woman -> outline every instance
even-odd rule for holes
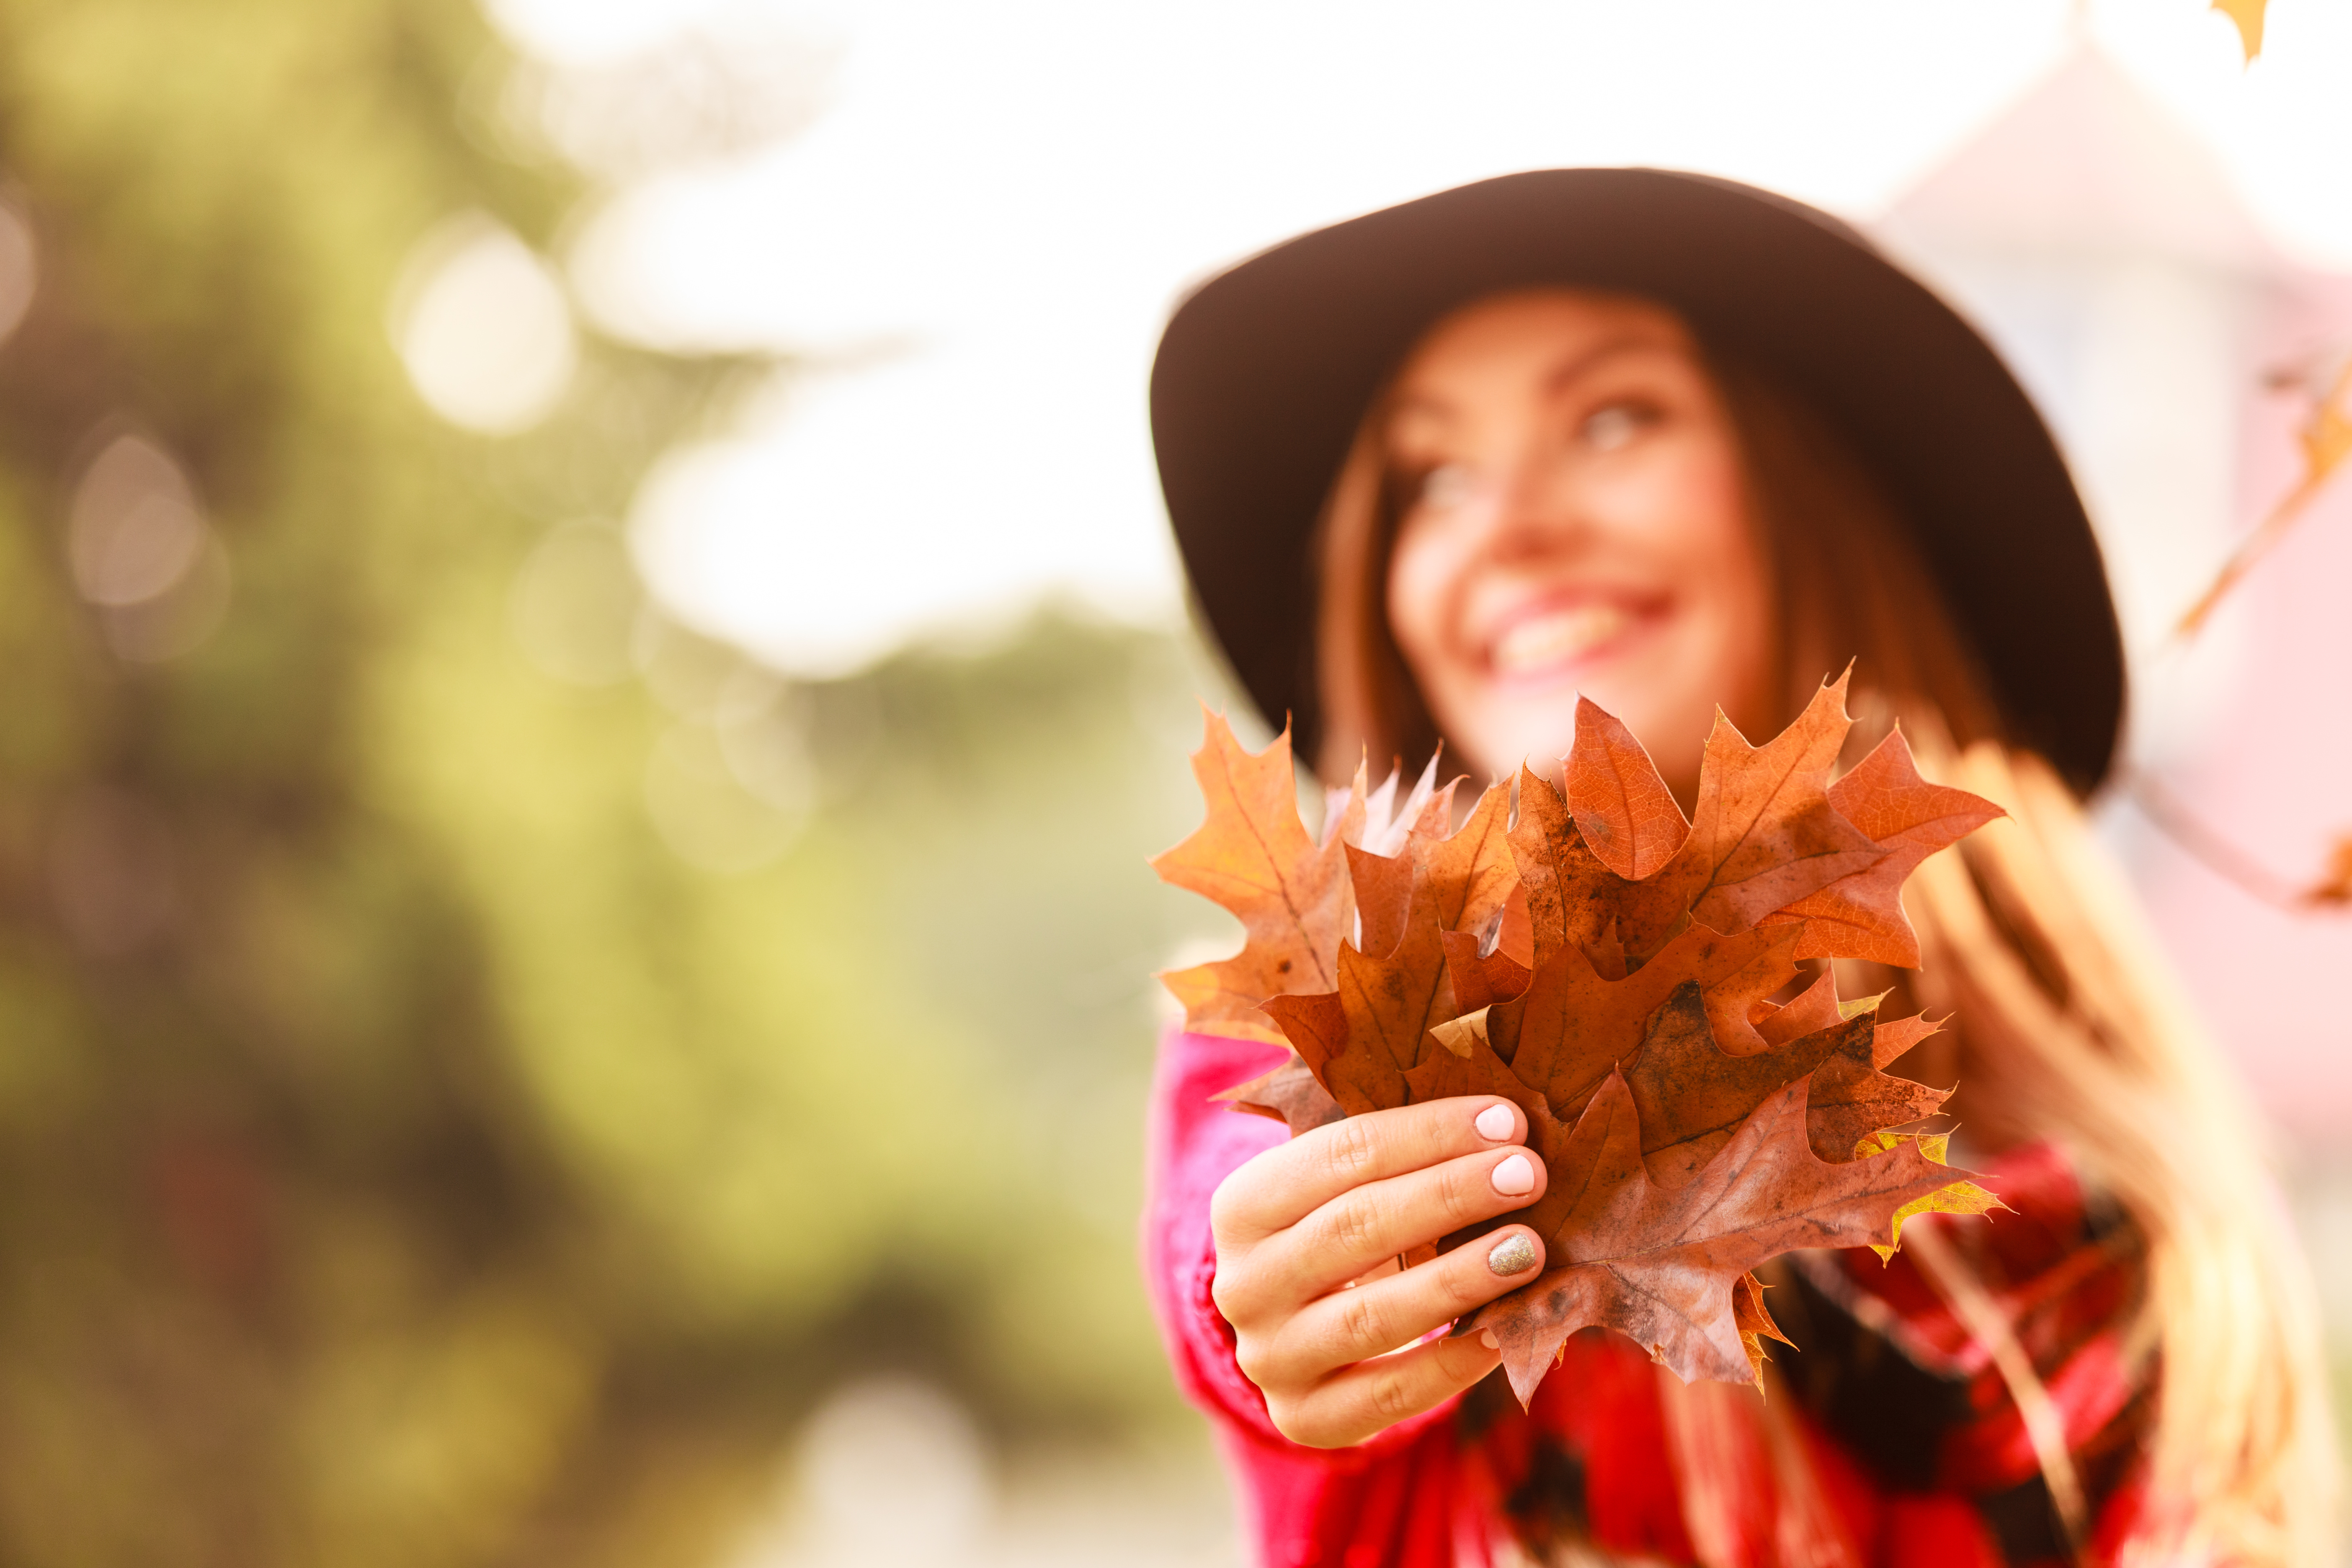
[[[1542,1244],[1523,1226],[1400,1272],[1378,1263],[1531,1202],[1547,1176],[1509,1108],[1463,1100],[1383,1111],[1296,1140],[1206,1098],[1274,1064],[1265,1046],[1181,1035],[1162,1053],[1146,1263],[1181,1382],[1213,1416],[1265,1562],[1360,1565],[1633,1556],[1741,1568],[2140,1558],[2310,1563],[2327,1552],[2334,1463],[2307,1289],[2234,1091],[2151,960],[2133,910],[2088,844],[2075,803],[2109,770],[2123,714],[2122,656],[2095,542],[2049,434],[1996,355],[1956,315],[1847,228],[1809,208],[1725,182],[1655,171],[1580,169],[1495,179],[1318,231],[1246,262],[1195,292],[1169,326],[1154,376],[1153,420],[1164,486],[1199,604],[1251,694],[1336,781],[1362,756],[1444,754],[1487,777],[1565,751],[1580,691],[1627,721],[1687,805],[1717,704],[1751,738],[1776,733],[1827,674],[1856,658],[1854,758],[1899,718],[1927,767],[2005,805],[2011,817],[1923,866],[1910,886],[1925,967],[1844,976],[1841,988],[1958,1015],[1901,1069],[1948,1084],[1965,1152],[2015,1214],[1911,1230],[1898,1257],[1796,1256],[1779,1271],[1773,1306],[1796,1341],[1752,1391],[1676,1383],[1621,1338],[1579,1335],[1526,1415],[1495,1384],[1493,1347],[1430,1333],[1532,1276]]]

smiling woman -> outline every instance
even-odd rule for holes
[[[2077,803],[2109,769],[2125,697],[2114,611],[2084,510],[2038,415],[1990,348],[1945,305],[1842,225],[1769,193],[1664,171],[1564,169],[1486,181],[1302,237],[1213,279],[1175,313],[1155,374],[1155,431],[1171,512],[1205,616],[1269,718],[1286,711],[1328,781],[1443,743],[1454,764],[1496,778],[1568,752],[1587,696],[1622,717],[1690,805],[1699,753],[1750,754],[1715,728],[1717,702],[1748,736],[1779,731],[1852,660],[1851,765],[1900,721],[1929,773],[1997,802],[2008,814],[1950,855],[1910,846],[1916,938],[1842,957],[1820,990],[1956,1015],[1894,1068],[1952,1094],[1959,1154],[2010,1206],[1995,1224],[1910,1220],[1889,1263],[1866,1247],[1790,1254],[1770,1307],[1793,1331],[1753,1391],[1677,1379],[1651,1344],[1592,1328],[1572,1336],[1525,1412],[1486,1383],[1503,1347],[1440,1331],[1542,1268],[1593,1263],[1591,1230],[1563,1226],[1486,1253],[1444,1239],[1598,1177],[1521,1123],[1489,1130],[1490,1097],[1394,1100],[1281,1142],[1272,1126],[1207,1115],[1207,1096],[1281,1064],[1261,1047],[1202,1033],[1171,1039],[1161,1066],[1148,1266],[1185,1387],[1218,1418],[1271,1563],[1581,1562],[1627,1556],[1742,1568],[2154,1560],[2284,1565],[2320,1560],[2334,1470],[2306,1285],[2230,1081],[2194,1027],[2087,837]],[[1598,943],[1526,960],[1538,973],[1635,981],[1664,950],[1611,923]],[[1756,917],[1693,910],[1685,937],[1727,942]],[[1694,842],[1738,807],[1725,784],[1691,827]],[[1382,973],[1399,937],[1340,976]]]

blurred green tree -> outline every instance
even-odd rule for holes
[[[1171,1408],[1129,1260],[1153,969],[1200,915],[1152,886],[1140,857],[1181,835],[1194,811],[1178,763],[1197,673],[1171,640],[1049,615],[980,652],[916,651],[857,679],[797,688],[667,624],[641,603],[613,527],[650,460],[773,367],[653,356],[586,333],[553,412],[520,435],[467,435],[434,417],[409,384],[385,321],[419,237],[471,211],[543,245],[583,192],[560,164],[517,154],[480,123],[508,62],[459,0],[0,0],[0,194],[38,259],[30,310],[0,345],[0,1557],[29,1564],[703,1563],[769,1484],[777,1447],[814,1394],[860,1367],[913,1367],[943,1381],[1004,1430],[1136,1429]]]

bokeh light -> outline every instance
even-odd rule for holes
[[[394,313],[394,335],[416,391],[436,412],[459,426],[488,435],[509,435],[528,428],[546,416],[571,382],[578,359],[572,318],[562,288],[546,266],[510,231],[478,213],[456,216],[419,242]]]

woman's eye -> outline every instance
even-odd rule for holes
[[[1607,405],[1587,416],[1579,432],[1580,439],[1591,449],[1601,452],[1613,451],[1628,445],[1654,417],[1651,412],[1629,403]]]
[[[1436,510],[1449,510],[1462,503],[1470,496],[1474,481],[1469,468],[1460,464],[1441,464],[1430,469],[1421,481],[1415,500],[1416,506]]]

